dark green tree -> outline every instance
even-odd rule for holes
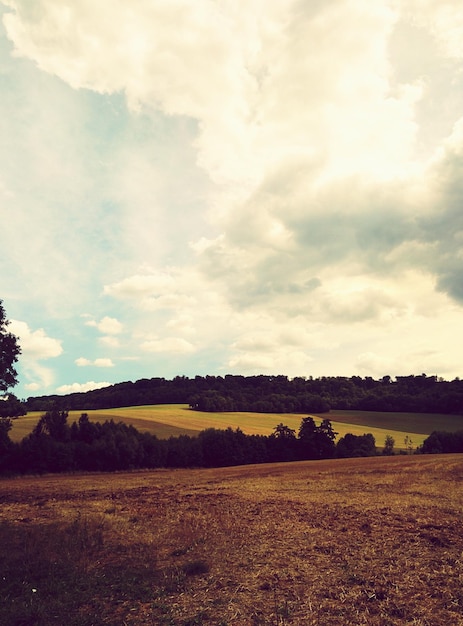
[[[7,471],[12,469],[11,463],[14,457],[15,445],[10,439],[9,434],[12,427],[12,421],[8,418],[2,418],[0,421],[0,472]]]
[[[463,431],[460,430],[455,432],[433,431],[424,441],[419,451],[424,454],[458,453],[463,453]]]
[[[336,446],[336,453],[339,458],[376,456],[376,452],[375,439],[371,433],[360,435],[355,435],[348,432],[344,437],[340,438]]]
[[[313,418],[310,416],[302,419],[298,434],[299,438],[301,455],[303,459],[315,459],[330,458],[335,455],[335,446],[334,441],[337,434],[333,429],[330,420],[326,419],[322,421],[321,425],[317,427]]]
[[[280,422],[274,429],[272,436],[278,439],[293,440],[295,439],[295,430]]]
[[[300,444],[301,455],[303,459],[315,459],[318,457],[317,450],[317,428],[314,419],[309,416],[302,419],[298,433],[298,437]]]
[[[12,418],[24,415],[28,412],[27,411],[25,405],[21,402],[20,402],[16,396],[10,393],[6,396],[0,401],[0,418]]]
[[[394,438],[390,435],[387,435],[385,439],[384,447],[382,453],[383,455],[390,456],[394,455],[394,448],[395,442]]]
[[[71,439],[83,442],[87,444],[90,444],[100,436],[101,428],[101,424],[91,422],[87,413],[82,413],[78,421],[73,423],[71,426]]]
[[[52,440],[64,442],[70,439],[70,429],[67,423],[68,414],[67,411],[61,411],[57,409],[54,409],[41,416],[31,435],[39,437],[42,435],[48,435]]]
[[[10,419],[5,418],[0,420],[0,457],[7,451],[11,448],[12,443],[9,437],[9,432],[12,427],[12,423]]]
[[[280,423],[275,427],[273,432],[268,439],[268,443],[270,455],[270,460],[275,462],[282,461],[292,461],[297,459],[298,455],[298,442],[296,438],[295,431],[286,425]]]
[[[17,373],[15,368],[15,364],[21,351],[19,346],[17,337],[8,331],[7,327],[9,323],[4,310],[2,300],[0,300],[0,397],[11,387],[17,384]],[[0,400],[0,470],[7,469],[10,459],[10,455],[13,445],[9,437],[9,432],[12,426],[11,417],[15,417],[26,412],[19,401],[11,394],[3,396]]]
[[[0,393],[5,392],[10,388],[17,384],[17,373],[15,365],[21,352],[17,337],[8,331],[7,327],[10,323],[6,316],[2,301],[0,299]]]
[[[335,440],[338,434],[338,433],[334,431],[331,421],[328,419],[324,419],[318,428],[317,435],[319,452],[320,458],[333,458],[336,453],[336,449]]]

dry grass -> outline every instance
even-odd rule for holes
[[[412,456],[295,463],[188,471],[184,470],[105,475],[51,476],[0,481],[0,566],[0,623],[10,626],[69,624],[78,626],[106,624],[191,626],[203,624],[220,626],[399,625],[443,626],[463,624],[463,534],[461,528],[463,461],[462,455],[423,457]]]

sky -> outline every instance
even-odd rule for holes
[[[14,392],[19,398],[87,390],[138,378],[233,374],[305,376],[392,376],[427,373],[449,380],[462,375],[463,321],[463,2],[455,0],[130,0],[0,0],[0,298],[22,349]]]

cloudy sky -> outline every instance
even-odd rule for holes
[[[393,376],[426,372],[450,379],[462,375],[463,281],[463,3],[458,0],[130,0],[0,0],[0,298],[21,345],[19,397],[84,390],[141,377],[231,373],[252,374]]]

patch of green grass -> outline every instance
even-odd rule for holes
[[[405,431],[411,434],[429,434],[434,430],[442,430],[452,432],[459,430],[463,430],[463,416],[455,415],[424,413],[390,412],[383,412],[344,410],[332,410],[329,414],[329,419],[338,423],[342,423],[350,425],[369,426],[391,431]],[[318,417],[322,418],[322,414]]]

